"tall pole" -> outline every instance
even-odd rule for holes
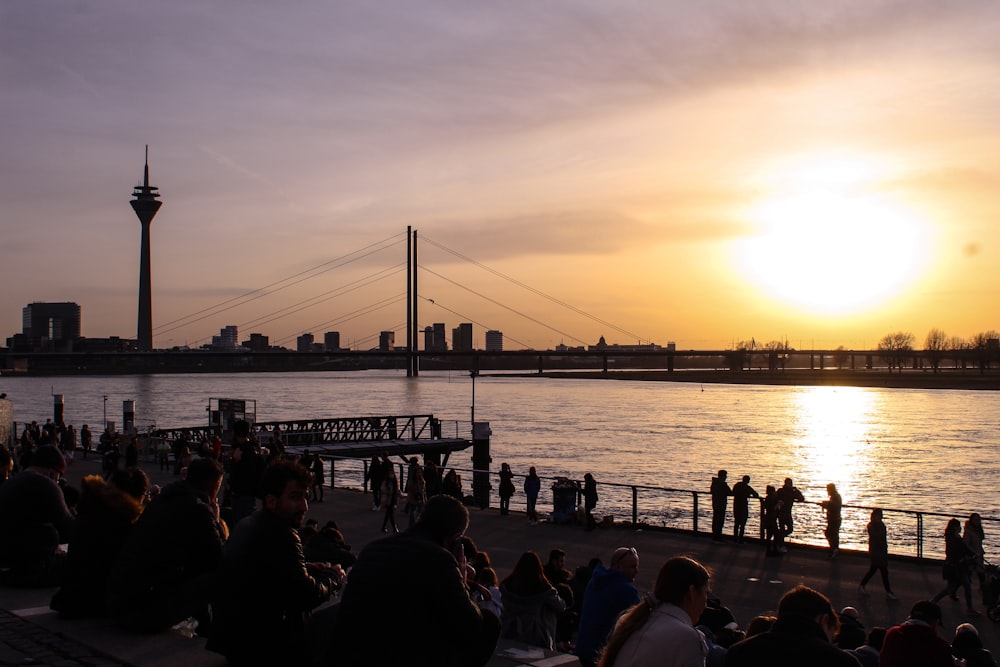
[[[406,317],[407,335],[407,377],[412,377],[414,373],[415,361],[416,357],[414,348],[415,340],[413,325],[412,321],[413,309],[412,305],[413,301],[412,280],[413,282],[412,263],[412,230],[411,226],[407,226],[407,312]]]
[[[417,231],[414,229],[412,239],[413,244],[412,249],[412,284],[413,288],[412,311],[412,325],[414,329],[414,343],[415,341],[413,360],[413,376],[419,376],[419,357],[415,354],[416,343],[419,338],[418,329],[419,328],[418,309],[419,294],[418,287],[418,268]]]
[[[139,296],[137,326],[137,347],[139,351],[149,351],[153,349],[152,320],[151,272],[150,225],[162,203],[156,199],[160,196],[157,192],[158,188],[149,185],[148,148],[147,144],[143,184],[135,187],[133,194],[134,199],[130,203],[141,223],[140,269],[139,276]]]

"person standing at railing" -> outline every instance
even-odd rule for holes
[[[839,535],[842,519],[842,499],[834,483],[829,483],[826,487],[828,493],[829,499],[821,502],[821,506],[824,510],[826,514],[827,524],[825,531],[825,535],[831,548],[829,556],[830,559],[836,558],[839,551]]]
[[[584,479],[583,498],[584,496],[584,506],[586,518],[586,525],[585,530],[592,531],[596,526],[596,520],[593,513],[598,501],[598,496],[596,480],[591,473],[586,473]]]
[[[515,487],[513,481],[513,473],[508,463],[502,463],[501,470],[499,474],[500,482],[499,486],[500,510],[500,515],[508,515],[511,498],[515,491]]]
[[[728,474],[726,470],[719,470],[716,477],[712,477],[710,489],[713,512],[712,525],[712,541],[718,543],[722,543],[722,533],[724,526],[728,501],[728,497],[733,494],[726,480]]]
[[[733,502],[734,526],[734,537],[737,543],[744,543],[745,529],[749,514],[749,509],[748,498],[759,498],[759,494],[751,487],[749,483],[752,478],[748,475],[744,475],[741,481],[736,483],[732,488]]]
[[[538,525],[538,518],[536,510],[536,505],[541,486],[541,481],[533,465],[524,481],[523,488],[526,496],[527,512],[530,525]]]
[[[779,556],[783,548],[782,543],[782,536],[778,519],[781,509],[781,501],[773,485],[767,485],[765,496],[762,502],[763,519],[765,536],[766,556]]]
[[[805,502],[805,498],[799,489],[795,487],[791,478],[785,478],[783,486],[777,492],[778,497],[781,501],[781,505],[778,520],[782,540],[793,532],[794,528],[793,521],[793,506],[794,502]],[[783,545],[781,548],[786,549]]]

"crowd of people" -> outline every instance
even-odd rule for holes
[[[866,629],[855,606],[837,611],[821,592],[799,585],[782,596],[775,615],[739,620],[713,595],[710,569],[693,558],[678,555],[661,565],[651,593],[635,587],[641,557],[635,547],[620,547],[569,570],[565,548],[552,548],[545,563],[535,550],[522,553],[509,573],[498,574],[489,556],[466,535],[470,519],[459,473],[413,458],[394,464],[385,451],[372,458],[365,475],[386,536],[354,554],[334,520],[321,526],[307,519],[309,502],[323,502],[324,462],[317,455],[262,451],[249,424],[234,424],[228,447],[210,441],[195,450],[175,449],[182,461],[177,480],[159,490],[133,460],[84,478],[78,491],[62,482],[68,459],[55,429],[12,454],[0,450],[0,568],[5,585],[58,587],[50,605],[64,617],[106,616],[129,632],[158,632],[173,628],[204,635],[209,649],[224,654],[231,665],[310,664],[429,665],[482,665],[490,660],[500,639],[575,654],[584,667],[663,665],[741,666],[748,665],[966,665],[996,665],[971,623],[958,625],[951,643],[942,639],[941,599],[963,590],[971,614],[973,573],[986,593],[983,520],[973,513],[964,526],[952,519],[946,530],[945,586],[933,599],[917,602],[898,626]],[[734,541],[743,542],[750,498],[759,498],[746,475],[730,489],[723,469],[712,479],[713,540],[722,540],[729,497],[733,497]],[[768,552],[782,553],[784,537],[793,531],[792,505],[805,499],[789,478],[780,489],[768,486],[763,501]],[[868,524],[870,568],[859,585],[859,595],[878,571],[890,599],[886,527],[877,508]],[[838,554],[842,500],[833,483],[824,502],[831,559]],[[579,489],[583,500],[581,521],[588,531],[596,527],[597,481],[588,473]],[[533,467],[523,481],[530,523],[536,524],[540,479]],[[506,515],[516,488],[509,465],[501,466],[501,515]],[[406,528],[395,524],[399,503],[405,503]],[[326,605],[337,593],[340,604]]]

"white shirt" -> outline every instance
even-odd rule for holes
[[[614,667],[704,667],[708,649],[703,636],[692,624],[687,612],[675,605],[668,603],[660,603],[651,613],[647,621],[630,636],[622,647],[614,663]]]

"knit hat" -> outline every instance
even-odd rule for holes
[[[66,467],[65,460],[61,452],[54,445],[44,445],[34,452],[31,458],[31,466],[45,468],[56,470],[60,473],[64,473]]]

